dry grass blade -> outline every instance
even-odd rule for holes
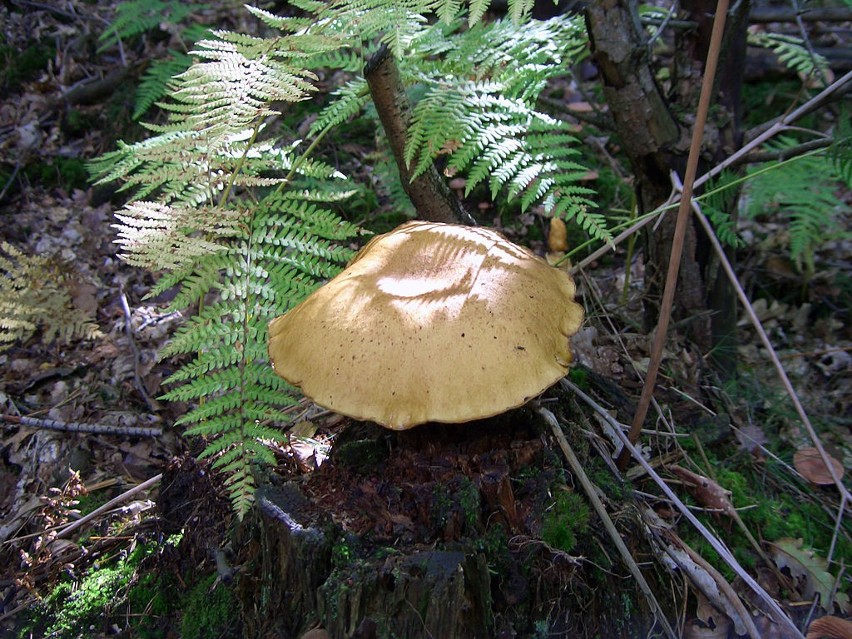
[[[659,487],[677,509],[707,541],[720,557],[764,603],[771,617],[776,623],[785,627],[793,638],[803,639],[803,635],[775,600],[755,580],[739,563],[724,543],[705,527],[678,497],[630,441],[624,432],[625,426],[613,418],[608,412],[581,389],[567,379],[563,379],[560,383],[590,406],[613,426],[613,431],[629,453]]]
[[[586,474],[581,464],[568,443],[556,417],[551,411],[539,406],[537,410],[551,428],[568,463],[574,476],[578,479],[593,507],[600,518],[623,560],[636,580],[638,586],[645,596],[657,619],[668,637],[674,639],[678,636],[671,627],[644,576],[624,543],[597,494],[594,486]]]

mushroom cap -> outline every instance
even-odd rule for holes
[[[483,228],[414,221],[369,241],[346,269],[290,311],[270,322],[269,353],[275,372],[321,406],[357,419],[372,421],[398,431],[429,421],[458,423],[492,416],[521,405],[563,377],[572,358],[567,337],[577,332],[584,318],[583,308],[574,301],[575,285],[569,275],[547,264],[530,251],[510,242],[497,232]]]

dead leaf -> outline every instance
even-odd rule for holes
[[[697,596],[696,616],[698,620],[693,620],[686,625],[684,632],[685,639],[726,639],[732,624],[729,618],[715,607],[700,591]],[[695,621],[701,621],[700,625]]]
[[[835,483],[818,450],[813,447],[806,447],[796,451],[793,461],[796,469],[805,479],[817,485],[830,485]],[[842,478],[844,474],[844,469],[841,463],[829,455],[827,456],[838,478]]]
[[[68,284],[68,289],[71,296],[74,308],[78,310],[90,318],[96,315],[98,308],[97,294],[98,290],[96,286],[90,282],[84,281],[77,279],[72,279]]]
[[[725,623],[717,626],[705,626],[698,620],[692,620],[686,623],[683,633],[684,639],[727,639],[731,625],[729,620],[725,619]]]
[[[752,453],[766,443],[766,437],[761,428],[753,424],[749,424],[735,430],[735,434],[741,448],[747,452]]]
[[[801,539],[784,538],[774,542],[769,542],[775,562],[779,568],[787,568],[795,580],[801,582],[800,589],[806,599],[812,599],[818,593],[821,606],[829,612],[832,608],[832,596],[836,579],[828,570],[828,563],[826,559],[818,555],[811,549],[804,547]],[[849,603],[849,597],[845,593],[836,592],[833,599],[845,610]]]
[[[832,616],[826,616],[819,619],[814,620],[810,625],[805,639],[852,639],[852,621],[847,620]]]
[[[669,468],[688,488],[700,505],[706,508],[733,517],[737,515],[730,498],[731,493],[711,479],[688,470],[675,464]]]

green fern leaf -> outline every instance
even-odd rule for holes
[[[760,167],[752,168],[749,172],[751,176],[746,188],[747,202],[746,212],[748,216],[771,215],[788,223],[790,256],[802,272],[810,277],[814,271],[814,256],[817,249],[829,240],[841,239],[850,235],[840,225],[841,214],[849,208],[836,194],[836,186],[841,177],[827,153],[821,150],[780,162],[772,162]],[[781,137],[767,146],[774,149],[792,148],[797,144],[792,138]]]
[[[309,137],[314,137],[326,128],[330,128],[344,123],[362,110],[370,97],[365,78],[359,78],[345,84],[332,94],[333,101],[321,111],[317,118],[312,124],[308,134]]]
[[[117,4],[113,21],[107,29],[98,37],[101,44],[98,50],[100,52],[119,42],[159,28],[163,22],[178,24],[196,12],[206,9],[210,5],[172,0],[129,0]]]
[[[168,84],[173,76],[180,74],[188,68],[193,61],[189,55],[169,50],[170,58],[168,59],[154,61],[144,74],[137,88],[136,100],[132,116],[133,120],[138,120],[152,105],[166,95]]]
[[[747,39],[749,45],[770,49],[775,53],[779,60],[790,69],[807,77],[814,75],[818,80],[826,77],[829,70],[828,62],[822,55],[808,50],[800,38],[783,34],[763,32],[749,32]]]

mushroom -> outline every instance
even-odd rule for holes
[[[572,358],[568,340],[580,327],[585,312],[574,300],[575,286],[569,275],[546,264],[529,250],[511,243],[497,232],[483,228],[414,221],[369,241],[346,269],[291,310],[270,323],[269,353],[275,372],[321,406],[357,419],[372,421],[394,430],[403,430],[427,422],[459,423],[489,417],[523,404],[563,377]]]

